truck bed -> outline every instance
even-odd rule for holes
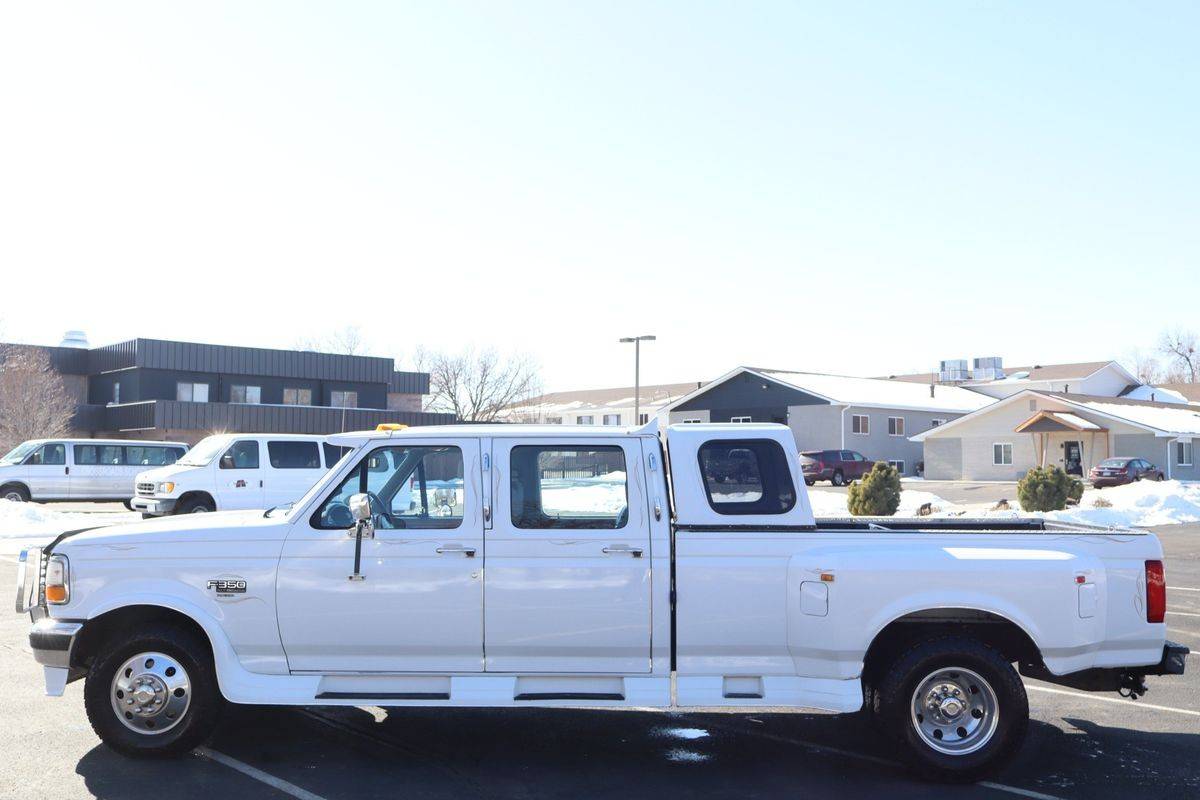
[[[817,517],[815,523],[814,530],[879,532],[902,531],[941,533],[953,532],[986,533],[1008,532],[1095,535],[1099,534],[1144,535],[1146,531],[1126,528],[1111,528],[1053,521],[1037,518],[1002,519],[988,518],[931,518],[927,517],[909,518],[877,517]]]

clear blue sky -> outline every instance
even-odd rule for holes
[[[376,352],[405,358],[417,345],[529,351],[541,361],[549,389],[628,383],[633,355],[618,337],[652,332],[661,338],[645,351],[644,382],[709,379],[740,363],[865,374],[928,368],[940,358],[1000,354],[1011,363],[1091,360],[1151,347],[1164,326],[1200,327],[1200,4],[1077,3],[198,3],[5,3],[0,18],[0,310],[7,338],[54,343],[65,328],[84,328],[96,344],[141,335],[282,347],[327,328],[358,324]]]

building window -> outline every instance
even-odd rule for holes
[[[1036,398],[1031,398],[1029,401],[1029,411],[1037,411],[1037,402]]]
[[[563,424],[563,416],[551,416],[546,418],[546,424],[557,425]]]
[[[905,461],[901,460],[889,460],[888,464],[893,467],[902,475],[905,473]]]
[[[231,386],[230,397],[230,403],[249,404],[261,404],[261,387],[257,386],[235,384]]]
[[[1005,466],[1012,465],[1012,443],[995,443],[993,446],[993,464],[999,466]]]
[[[867,415],[852,415],[851,421],[852,423],[851,429],[853,434],[868,435],[870,431],[869,418]]]
[[[931,428],[935,428],[940,426],[946,424],[947,420],[943,419],[933,419],[931,422]]]
[[[1193,443],[1190,441],[1179,441],[1175,443],[1176,447],[1176,464],[1179,466],[1193,466]]]
[[[283,404],[288,405],[295,405],[312,406],[312,390],[305,388],[284,388],[283,393]]]
[[[208,402],[209,388],[207,383],[181,382],[177,382],[177,400],[189,402]]]
[[[648,413],[640,413],[638,419],[638,425],[644,425],[648,423],[649,417]]]
[[[113,384],[113,395],[112,404],[116,405],[120,403],[120,383],[118,382]]]
[[[358,408],[357,391],[335,391],[331,391],[331,406],[341,408]]]
[[[698,418],[691,418],[682,420],[682,424],[698,424],[702,422],[702,420]]]
[[[729,419],[731,423],[752,423],[752,416],[733,416]]]
[[[621,424],[621,415],[617,414],[605,414],[602,418],[603,425],[610,426],[616,426]]]
[[[893,436],[900,437],[904,436],[905,426],[905,419],[902,417],[888,417],[888,435]]]
[[[576,424],[581,425],[594,425],[594,416],[589,415],[576,416]]]

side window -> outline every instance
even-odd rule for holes
[[[119,445],[104,445],[99,447],[99,463],[102,465],[114,466],[124,464],[124,448]]]
[[[348,452],[349,448],[341,447],[322,442],[322,448],[324,452],[325,464],[325,468],[331,468]]]
[[[128,465],[149,465],[148,452],[153,448],[148,448],[144,446],[126,446],[124,449],[124,463]]]
[[[382,447],[373,451],[356,466],[314,514],[312,525],[324,529],[345,529],[353,526],[354,521],[349,509],[349,500],[355,493],[369,494],[376,529],[452,529],[460,526],[464,516],[464,469],[461,449],[451,446]]]
[[[510,454],[510,500],[512,525],[519,529],[619,529],[626,526],[628,519],[628,498],[625,457],[622,448],[615,446],[534,445],[513,447]]]
[[[168,465],[173,464],[184,455],[185,450],[180,447],[169,447],[165,449],[164,465]]]
[[[765,439],[750,440],[713,440],[701,445],[698,456],[701,475],[711,508],[722,514],[784,514],[794,507],[796,500],[794,484],[783,448],[776,441]]]
[[[77,465],[94,465],[98,464],[98,448],[94,445],[74,445],[74,463]]]
[[[854,460],[854,453],[851,451],[840,451],[839,456],[839,460],[845,462],[849,462]]]
[[[240,440],[233,443],[221,457],[219,465],[220,469],[257,469],[259,465],[259,449],[258,442],[253,440]]]
[[[269,460],[272,467],[278,469],[321,469],[319,444],[314,441],[269,441],[267,445]]]
[[[44,465],[65,465],[66,461],[66,456],[65,445],[60,443],[46,444],[42,449],[42,458],[41,463]]]

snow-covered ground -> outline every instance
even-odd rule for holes
[[[1200,482],[1165,481],[1161,482],[1143,481],[1125,486],[1086,490],[1078,507],[1052,512],[1021,512],[1015,495],[1009,499],[1011,510],[992,511],[990,505],[960,505],[949,502],[930,492],[904,489],[901,493],[901,504],[896,516],[914,516],[923,503],[930,503],[935,516],[1008,517],[1034,516],[1054,520],[1101,526],[1153,526],[1195,522],[1200,522]],[[844,516],[848,515],[846,494],[810,488],[809,495],[816,516]]]
[[[123,512],[119,513],[107,512],[88,513],[59,511],[50,506],[33,503],[22,503],[0,500],[0,553],[15,553],[27,546],[45,543],[63,531],[79,528],[123,523],[142,520],[140,514]]]

